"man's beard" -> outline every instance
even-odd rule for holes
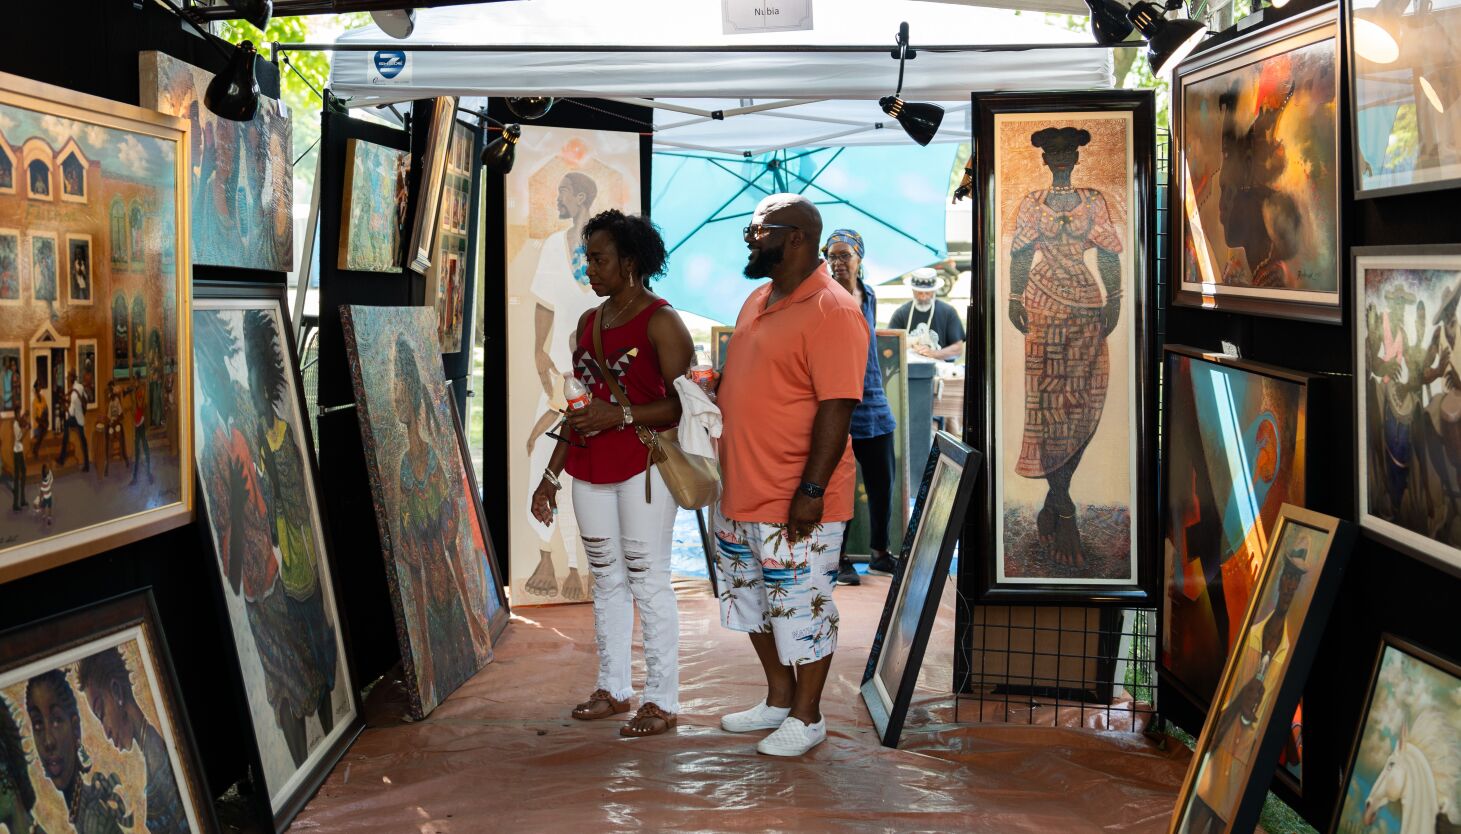
[[[921,302],[915,299],[913,303],[914,309],[920,312],[928,312],[933,309],[935,303],[932,299],[927,302]]]
[[[782,262],[784,255],[784,243],[773,250],[764,248],[752,259],[748,262],[744,270],[745,278],[756,279],[770,277],[773,269]]]
[[[570,219],[571,215],[565,203],[561,200],[558,200],[557,205],[559,219]]]

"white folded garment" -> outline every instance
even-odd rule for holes
[[[675,379],[675,387],[682,404],[682,412],[677,439],[683,452],[718,459],[711,438],[720,438],[722,430],[722,417],[719,409],[696,383],[683,376]]]

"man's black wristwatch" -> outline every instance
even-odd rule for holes
[[[825,487],[808,481],[803,480],[800,484],[797,492],[810,498],[822,498],[825,492]]]

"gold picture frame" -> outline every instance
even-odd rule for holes
[[[407,266],[412,270],[424,275],[431,264],[435,227],[447,163],[447,152],[456,113],[457,97],[443,96],[434,99],[428,128],[426,150],[422,163],[422,175],[417,192],[418,198],[411,233]]]
[[[0,141],[10,155],[26,160],[54,184],[63,159],[80,161],[73,149],[82,147],[86,166],[66,173],[82,179],[73,190],[79,199],[60,202],[19,189],[0,195],[0,226],[18,228],[23,238],[90,234],[94,304],[76,305],[62,292],[40,300],[30,291],[0,319],[0,342],[23,342],[24,402],[28,411],[44,404],[45,431],[32,419],[21,458],[28,461],[22,479],[7,444],[3,482],[23,509],[0,518],[0,583],[38,572],[185,525],[193,518],[190,292],[188,206],[189,138],[185,120],[0,72],[0,113],[7,117]],[[93,391],[104,415],[117,397],[125,415],[123,447],[131,452],[125,467],[113,467],[106,428],[88,407],[76,421],[76,400],[87,400]],[[93,345],[96,377],[91,388],[66,376],[78,367],[78,345]],[[0,433],[9,444],[20,421],[5,420]],[[67,469],[63,452],[80,451],[81,466]],[[111,209],[124,203],[134,208],[130,215]],[[44,484],[43,467],[51,470],[51,483]]]

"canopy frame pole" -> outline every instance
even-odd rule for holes
[[[668,110],[711,119],[723,118],[828,101],[828,99],[784,99],[765,103],[718,110],[709,110],[652,99],[637,97],[611,97],[607,100],[657,109]]]
[[[510,53],[697,53],[803,53],[888,54],[889,48],[885,45],[789,45],[783,44],[699,45],[597,45],[591,46],[560,44],[454,44],[393,41],[377,43],[289,43],[275,42],[271,44],[271,61],[274,53],[290,51],[357,52],[392,51]],[[980,45],[976,44],[920,46],[921,51],[943,54],[964,53],[1034,52],[1079,49],[1145,48],[1145,41],[1126,41],[1108,45],[1091,42]]]

